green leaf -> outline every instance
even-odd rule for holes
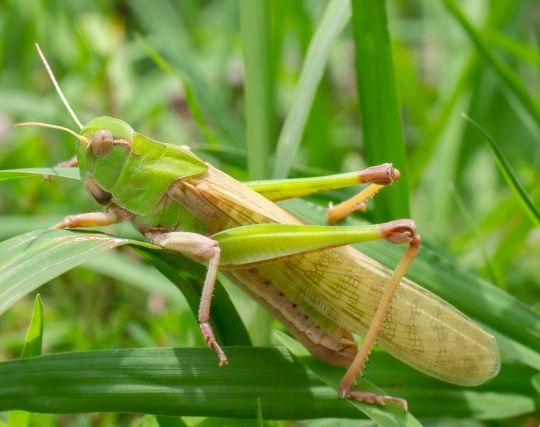
[[[257,401],[257,427],[264,427],[264,420],[262,412],[262,408],[260,398],[258,398]]]
[[[21,358],[31,357],[40,355],[42,350],[43,328],[43,310],[41,298],[38,293],[35,298],[31,320],[26,334],[24,346],[22,351]]]
[[[443,2],[447,9],[453,16],[482,56],[485,61],[495,72],[501,80],[508,88],[534,120],[536,125],[540,127],[540,111],[536,102],[531,96],[529,90],[520,78],[518,74],[507,64],[497,57],[493,50],[486,44],[481,35],[474,27],[454,1],[450,0],[444,0]]]
[[[540,374],[536,374],[531,378],[531,382],[535,390],[539,395],[540,393]]]
[[[26,335],[23,350],[20,357],[23,358],[31,357],[40,355],[42,350],[43,328],[43,311],[42,302],[39,294],[37,294],[34,301],[34,306],[30,323]],[[8,427],[25,427],[31,425],[32,417],[32,413],[18,410],[9,411],[8,418]]]
[[[103,234],[76,232],[61,230],[37,230],[10,239],[0,243],[0,313],[2,313],[20,298],[55,277],[75,267],[97,255],[116,247],[128,244],[149,247],[155,246],[142,242],[109,236]]]
[[[187,427],[187,425],[181,418],[175,417],[160,416],[156,416],[156,419],[159,425],[159,427]]]
[[[116,251],[112,251],[92,258],[85,262],[82,266],[96,272],[107,276],[113,278],[119,282],[128,284],[148,293],[153,293],[162,295],[173,301],[179,301],[181,297],[179,289],[151,266],[145,265],[138,260],[134,259],[126,254]]]
[[[536,226],[540,226],[540,214],[526,193],[516,176],[509,163],[496,141],[477,123],[467,115],[463,114],[463,116],[468,122],[472,124],[477,131],[483,136],[487,143],[501,173],[520,204],[523,208],[531,220]]]
[[[159,53],[150,43],[148,43],[144,37],[140,35],[136,35],[136,40],[146,51],[151,58],[163,71],[181,82],[184,92],[186,103],[189,108],[191,114],[198,127],[201,134],[211,146],[217,146],[218,142],[212,131],[206,122],[205,116],[202,108],[198,100],[195,88],[189,77],[176,71]]]
[[[497,271],[488,253],[485,243],[474,218],[469,211],[462,197],[452,184],[449,189],[462,215],[472,232],[476,241],[476,243],[483,259],[489,273],[491,279],[497,287],[502,287],[502,279],[498,276]]]
[[[144,242],[128,239],[124,239],[97,233],[61,230],[38,230],[15,237],[0,243],[0,314],[25,295],[57,276],[113,248],[125,245],[131,245],[152,261],[153,264],[183,292],[194,313],[197,313],[200,299],[201,285],[205,271],[205,267],[192,261],[177,255],[166,253],[156,246]],[[248,334],[225,290],[218,283],[214,293],[211,318],[217,338],[222,342],[231,345],[250,345]],[[187,278],[181,275],[182,271],[190,272],[191,276]]]
[[[29,168],[6,170],[0,170],[0,181],[25,178],[37,176],[46,176],[53,177],[53,176],[72,179],[76,180],[80,180],[79,168],[59,168],[55,167],[53,168]]]
[[[306,123],[320,82],[329,57],[330,49],[350,18],[350,3],[346,0],[332,0],[327,6],[322,19],[310,43],[297,85],[293,97],[293,101],[288,112],[278,140],[273,172],[273,178],[286,178],[293,164],[304,133]]]
[[[246,126],[246,137],[248,149],[248,172],[250,179],[260,179],[268,177],[268,158],[270,150],[270,144],[272,133],[270,119],[272,115],[271,91],[272,83],[270,79],[269,60],[269,5],[268,0],[241,0],[239,4],[240,14],[240,23],[244,58],[245,78],[245,104]]]
[[[57,354],[30,359],[23,366],[12,361],[0,363],[0,411],[16,407],[37,412],[69,413],[80,412],[137,412],[164,415],[225,416],[256,418],[258,397],[266,417],[291,418],[342,414],[354,416],[354,410],[349,410],[346,404],[337,400],[335,392],[325,387],[284,352],[274,349],[235,348],[230,347],[225,349],[231,361],[226,368],[217,368],[215,356],[210,349],[142,349],[116,350]]]
[[[537,49],[518,39],[507,35],[502,32],[496,32],[490,36],[494,43],[501,47],[519,59],[528,62],[536,67],[540,67],[540,53]]]
[[[409,217],[408,184],[404,140],[400,115],[400,106],[397,94],[390,41],[387,27],[386,4],[385,0],[370,2],[352,0],[352,22],[356,53],[356,73],[364,142],[365,161],[371,165],[375,165],[390,162],[401,172],[401,179],[374,198],[374,212],[377,222],[398,218]]]
[[[533,368],[537,371],[540,371],[540,353],[529,347],[514,340],[510,337],[493,330],[489,331],[494,335],[501,352],[503,354],[510,360],[516,360]]]
[[[348,402],[338,399],[336,390],[326,385],[300,362],[296,360],[283,348],[225,347],[231,364],[218,369],[213,351],[209,349],[182,349],[160,348],[131,349],[62,353],[4,362],[0,363],[0,412],[16,408],[34,412],[57,413],[106,412],[122,412],[187,416],[212,416],[256,419],[258,399],[266,419],[301,419],[323,417],[360,418],[363,414]],[[530,382],[533,371],[516,365],[506,365],[500,376],[485,386],[468,390],[430,379],[382,353],[376,353],[372,357],[367,374],[370,380],[389,393],[407,398],[412,412],[418,417],[451,416],[458,418],[469,417],[493,419],[516,416],[534,411],[537,395]],[[319,362],[318,375],[338,377],[344,370]],[[387,417],[392,426],[393,418]]]
[[[233,144],[242,143],[244,138],[243,128],[237,115],[226,101],[224,94],[227,90],[223,84],[214,85],[209,81],[222,74],[221,61],[217,67],[209,67],[207,60],[211,59],[211,55],[203,54],[204,50],[192,45],[194,41],[186,31],[186,23],[176,10],[190,7],[184,4],[176,4],[161,0],[157,3],[131,2],[126,4],[146,38],[170,61],[176,71],[187,77],[192,84],[203,111],[207,113],[207,117],[211,119],[212,128],[217,135],[220,143],[227,141]],[[141,96],[139,88],[134,88],[132,94],[133,98],[144,99],[137,103],[131,102],[125,107],[138,106],[133,112],[138,117],[146,123],[153,115],[152,109],[146,114],[140,112],[148,102]],[[220,58],[229,59],[232,51],[230,47],[232,42],[236,40],[237,34],[234,39],[226,38],[222,40],[223,48],[218,49]],[[235,3],[230,3],[224,7],[232,14],[232,9],[237,7]],[[160,102],[159,110],[171,110]],[[167,98],[160,94],[157,98],[162,101]],[[212,71],[210,77],[208,72],[213,69],[220,70],[216,73]],[[149,93],[155,91],[151,83]],[[138,80],[141,84],[149,78]],[[125,72],[121,75],[125,79]],[[211,24],[209,28],[214,29]]]

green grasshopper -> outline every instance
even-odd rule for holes
[[[208,264],[199,307],[198,319],[204,339],[217,354],[219,365],[227,364],[227,357],[214,337],[209,321],[211,299],[218,269],[283,323],[298,340],[315,356],[332,364],[348,368],[338,392],[341,397],[383,405],[387,402],[395,402],[407,410],[407,402],[402,399],[353,389],[355,380],[363,371],[373,345],[377,343],[389,353],[422,372],[451,383],[466,386],[478,385],[498,374],[500,361],[495,339],[450,305],[403,277],[419,248],[420,240],[412,220],[403,219],[376,225],[334,227],[306,225],[273,202],[363,183],[370,184],[355,197],[329,209],[329,222],[333,223],[347,215],[382,188],[399,178],[399,172],[388,163],[358,172],[312,178],[241,183],[200,159],[189,148],[156,141],[136,132],[125,121],[105,116],[95,118],[83,126],[67,102],[46,60],[38,46],[38,52],[60,97],[80,129],[80,133],[59,126],[33,122],[18,124],[49,127],[69,132],[79,140],[77,157],[67,164],[78,167],[89,192],[106,211],[68,216],[55,227],[61,229],[110,225],[129,220],[148,241],[163,248]],[[393,243],[406,243],[408,247],[393,273],[348,245],[375,239],[385,239]],[[365,335],[359,350],[351,333]]]

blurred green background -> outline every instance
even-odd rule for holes
[[[0,10],[0,169],[52,166],[75,155],[74,138],[45,129],[14,129],[14,122],[41,121],[75,128],[39,61],[33,44],[39,41],[71,105],[83,123],[101,114],[121,117],[140,132],[166,142],[190,145],[199,155],[240,180],[279,176],[309,176],[361,169],[387,149],[405,175],[398,192],[371,204],[364,218],[381,221],[409,215],[416,221],[420,233],[443,257],[499,287],[535,309],[540,296],[540,232],[507,185],[483,137],[460,116],[464,111],[494,137],[529,198],[538,207],[540,110],[538,104],[540,53],[538,48],[540,5],[534,1],[386,1],[393,67],[362,71],[385,50],[370,52],[361,24],[369,17],[355,10],[352,22],[347,2],[274,0],[270,2],[187,0],[66,2],[62,1],[2,0]],[[167,280],[129,249],[95,259],[64,275],[40,291],[44,302],[44,353],[77,350],[163,346],[186,347],[204,345],[194,318],[185,301],[177,293],[152,293],[152,287]],[[67,214],[97,210],[79,181],[35,178],[3,182],[0,186],[0,239],[4,240],[27,231],[50,226]],[[19,357],[34,299],[27,296],[0,317],[0,360]],[[280,328],[234,288],[228,287],[255,344],[269,344],[271,327]],[[127,425],[140,422],[136,416],[109,414],[65,416],[36,415],[34,425]],[[349,197],[354,191],[344,190],[310,199],[322,205]],[[392,87],[384,84],[395,79],[401,124],[392,119]],[[148,45],[160,53],[173,68],[170,74],[150,57]],[[534,421],[531,415],[496,423],[508,426]],[[128,225],[106,231],[138,238]],[[193,105],[199,105],[203,119],[194,120]],[[369,105],[381,105],[383,116],[379,118]],[[300,143],[298,151],[283,142],[293,139]],[[386,140],[374,140],[372,135],[383,135]],[[473,32],[466,32],[465,16]]]

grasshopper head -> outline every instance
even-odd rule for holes
[[[100,116],[87,123],[81,130],[81,134],[90,140],[90,145],[96,144],[96,149],[98,152],[102,148],[103,140],[106,139],[110,139],[109,136],[117,140],[121,140],[130,143],[133,137],[134,131],[129,124],[122,120],[107,116]],[[96,138],[96,132],[98,135]]]
[[[134,131],[125,121],[111,117],[105,116],[101,116],[92,120],[81,129],[81,134],[88,142],[83,149],[79,149],[78,160],[84,164],[87,156],[89,155],[95,159],[103,158],[109,154],[114,147],[120,145],[129,149],[133,137]]]
[[[119,119],[106,116],[101,116],[92,120],[82,127],[81,134],[88,142],[79,144],[77,156],[82,178],[86,180],[87,188],[98,203],[107,204],[111,198],[111,191],[130,152],[134,131],[127,123]]]
[[[85,147],[97,158],[106,156],[113,148],[114,144],[121,144],[129,147],[133,138],[133,129],[125,121],[112,117],[102,116],[94,119],[89,122],[81,129],[81,133],[88,141],[88,147]]]

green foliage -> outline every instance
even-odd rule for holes
[[[365,160],[370,164],[392,163],[400,170],[402,178],[375,200],[375,219],[380,222],[387,221],[392,218],[409,216],[408,178],[405,157],[405,148],[395,78],[388,28],[386,5],[384,1],[367,3],[352,0],[352,18],[351,22],[355,44],[356,62],[356,74],[364,142]]]
[[[538,271],[540,242],[535,222],[540,196],[534,185],[539,177],[538,48],[532,17],[536,5],[528,0],[379,2],[370,6],[358,1],[271,1],[37,2],[7,0],[0,14],[0,201],[0,306],[1,410],[21,409],[51,413],[110,411],[171,415],[176,417],[143,417],[114,413],[56,416],[33,413],[32,425],[241,425],[240,417],[250,417],[252,426],[272,419],[364,417],[352,405],[336,399],[335,384],[324,381],[343,373],[294,351],[294,358],[283,348],[251,349],[249,340],[284,345],[267,333],[280,325],[255,311],[254,303],[224,279],[213,300],[213,321],[220,339],[228,348],[231,366],[218,370],[210,350],[194,348],[204,345],[192,313],[196,308],[204,266],[145,247],[127,223],[103,230],[109,234],[42,231],[68,214],[98,209],[77,179],[77,171],[49,168],[75,155],[77,145],[71,136],[48,129],[13,129],[12,123],[37,120],[75,128],[43,70],[33,46],[36,41],[42,46],[70,103],[82,122],[106,114],[124,119],[138,131],[165,142],[190,145],[197,154],[237,178],[280,176],[302,176],[351,171],[371,162],[393,160],[408,172],[400,192],[381,192],[382,201],[346,223],[407,215],[407,203],[423,237],[424,247],[409,276],[490,329],[496,336],[504,358],[500,376],[480,388],[464,389],[427,378],[378,351],[373,355],[365,378],[387,393],[407,397],[415,419],[468,418],[478,420],[506,419],[500,425],[514,425],[537,415],[540,319],[534,308],[540,298]],[[44,324],[42,356],[18,360],[25,343],[25,328],[32,316],[32,298],[38,286],[51,281],[39,291],[43,299],[43,316],[35,308],[31,331]],[[393,267],[404,249],[378,242],[359,246],[367,255]],[[315,223],[321,222],[322,209],[294,200],[284,206]],[[495,139],[498,155],[494,160],[482,136],[460,117],[464,111]],[[354,190],[342,190],[310,198],[322,207],[352,195]],[[496,165],[502,162],[512,167],[502,174],[519,185],[520,205]],[[396,425],[401,417],[390,410],[379,411],[385,424]],[[338,425],[338,419],[303,421],[302,425]],[[177,415],[192,415],[223,418],[181,419]],[[111,246],[134,244],[136,249],[126,247],[110,252]],[[496,276],[499,289],[487,282]],[[44,408],[46,394],[53,406]]]

